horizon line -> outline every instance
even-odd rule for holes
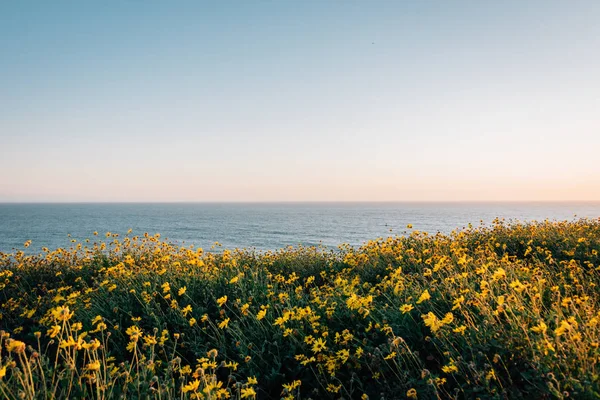
[[[342,203],[349,204],[404,204],[427,203],[437,204],[446,203],[600,203],[600,199],[590,200],[544,200],[535,199],[531,200],[209,200],[187,201],[164,201],[140,200],[90,201],[78,201],[74,200],[56,201],[35,200],[15,201],[0,201],[0,204],[338,204]]]

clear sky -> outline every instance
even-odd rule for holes
[[[265,1],[64,1],[0,1],[0,201],[267,201],[600,200],[600,1],[400,1],[303,0]]]

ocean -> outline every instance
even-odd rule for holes
[[[131,228],[134,234],[160,233],[162,237],[181,245],[192,245],[209,249],[216,241],[224,248],[253,248],[259,250],[272,250],[301,244],[306,246],[319,245],[332,248],[344,243],[359,245],[371,239],[406,234],[408,224],[421,231],[449,233],[455,229],[465,227],[470,223],[477,226],[482,222],[489,225],[496,217],[521,221],[542,220],[571,220],[582,217],[600,218],[600,202],[560,203],[543,203],[155,203],[22,203],[0,203],[0,252],[12,252],[15,248],[22,249],[25,241],[33,241],[28,251],[38,252],[43,248],[71,247],[71,237],[80,240],[93,237],[93,231],[124,234]]]

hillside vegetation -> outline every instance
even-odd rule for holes
[[[357,249],[342,245],[338,250],[299,247],[264,253],[242,250],[204,251],[161,241],[160,235],[122,236],[110,233],[81,243],[74,240],[72,249],[43,250],[39,256],[20,251],[0,256],[0,397],[11,399],[32,398],[277,399],[523,398],[600,398],[599,368],[600,354],[600,220],[580,220],[571,222],[507,223],[497,220],[491,227],[470,227],[448,235],[419,233],[371,241]]]

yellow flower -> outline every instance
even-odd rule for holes
[[[274,324],[276,326],[281,326],[283,327],[285,323],[288,319],[289,318],[281,317],[277,317]]]
[[[445,373],[451,373],[458,372],[458,368],[457,367],[454,363],[454,360],[451,360],[450,364],[447,365],[442,367],[442,371]]]
[[[454,319],[453,314],[450,312],[448,312],[440,322],[445,325],[450,324]]]
[[[565,334],[566,332],[571,330],[572,329],[572,325],[568,322],[565,320],[561,321],[561,322],[559,327],[554,330],[556,331],[554,331],[557,336],[561,336]]]
[[[4,366],[0,368],[0,379],[2,379],[6,374],[6,366]]]
[[[520,280],[516,279],[515,281],[511,282],[509,286],[514,289],[517,293],[521,293],[522,291],[526,289],[526,287]]]
[[[127,328],[126,333],[130,338],[133,341],[137,341],[142,335],[143,334],[140,328],[134,325]]]
[[[190,366],[188,365],[186,365],[182,367],[179,372],[180,372],[181,375],[189,375],[192,371]]]
[[[332,393],[338,393],[341,388],[341,385],[335,385],[330,383],[330,384],[327,385],[326,390]]]
[[[545,333],[547,330],[547,325],[543,322],[539,322],[541,323],[536,326],[535,326],[530,330],[536,333]]]
[[[431,331],[435,333],[435,332],[441,328],[443,324],[439,321],[437,317],[431,312],[430,312],[426,315],[422,315],[422,317],[426,326],[430,327]]]
[[[218,350],[216,349],[212,349],[207,352],[207,357],[214,359],[216,359],[218,355]]]
[[[218,299],[217,298],[217,302],[220,307],[224,305],[227,301],[227,299],[228,299],[226,295],[222,297]]]
[[[81,337],[80,337],[76,340],[72,337],[74,336],[69,336],[67,340],[62,340],[59,345],[60,348],[67,348],[72,347],[78,350],[82,348],[83,348],[84,343]]]
[[[10,352],[21,353],[25,352],[26,345],[24,342],[17,340],[9,339],[6,346],[8,351]]]
[[[241,391],[241,398],[255,398],[256,394],[255,390],[251,387],[247,388],[242,388]]]
[[[247,383],[250,385],[254,385],[258,384],[258,381],[256,377],[248,377],[248,379]]]
[[[62,307],[57,307],[50,312],[55,320],[64,321],[62,322],[67,321],[73,317],[74,313],[75,312],[71,312],[68,306],[64,306],[64,307],[60,306]]]
[[[224,329],[224,328],[228,327],[228,326],[230,319],[231,318],[227,318],[221,322],[218,326],[220,329]]]
[[[61,330],[61,326],[57,325],[53,325],[47,332],[47,335],[51,338],[53,338],[57,336],[60,332]]]
[[[234,362],[226,362],[225,365],[225,367],[234,369],[233,370],[233,371],[237,371],[239,364],[240,363]]]
[[[505,296],[502,295],[497,297],[497,302],[499,306],[500,306],[504,305],[505,301]]]
[[[362,354],[363,356],[364,350],[361,348],[363,347],[358,347],[356,350],[355,354],[357,358],[361,358]]]
[[[300,380],[296,380],[288,384],[283,384],[283,386],[284,390],[288,393],[293,391],[295,389],[301,385],[301,381]]]
[[[148,346],[156,345],[157,343],[156,337],[154,336],[146,336],[142,339],[144,339],[144,343]]]
[[[233,278],[229,281],[229,284],[235,284],[237,281],[238,283],[239,277],[237,276]]]
[[[191,391],[196,392],[200,384],[200,381],[197,379],[187,385],[184,386],[182,390],[184,394]]]
[[[95,350],[99,348],[100,347],[100,343],[98,339],[94,339],[88,343],[82,343],[82,348],[83,348],[87,350]]]
[[[99,322],[96,327],[92,332],[99,332],[104,330],[108,327],[107,326],[104,322]]]
[[[506,271],[502,268],[498,268],[494,273],[492,277],[492,280],[495,281],[500,280],[498,279],[506,278]]]
[[[427,289],[421,294],[417,302],[417,304],[419,304],[430,299],[431,297]]]
[[[417,393],[416,389],[412,388],[407,391],[406,395],[408,398],[412,398],[416,399],[417,397]]]
[[[460,296],[460,297],[454,300],[452,310],[456,310],[456,309],[460,308],[461,304],[465,301],[465,297],[464,296]]]
[[[326,349],[326,342],[321,338],[317,338],[313,343],[312,350],[314,353],[318,353],[323,350]]]
[[[187,288],[186,286],[183,287],[178,290],[178,296],[182,296],[186,292]]]
[[[453,329],[454,334],[455,333],[459,333],[464,335],[464,333],[466,330],[466,326],[463,325]]]
[[[100,370],[100,365],[101,365],[99,360],[97,360],[90,363],[86,366],[86,370],[87,369],[91,371],[96,371]]]
[[[414,309],[413,305],[409,304],[405,304],[400,307],[400,311],[404,314],[409,312]]]

